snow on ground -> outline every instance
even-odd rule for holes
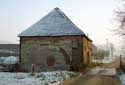
[[[120,85],[125,85],[125,74],[121,74],[123,75],[120,75],[120,79],[122,84]]]
[[[6,57],[0,57],[0,64],[14,64],[18,62],[19,61],[18,57],[13,56],[10,56]]]
[[[70,78],[76,75],[76,73],[67,71],[54,71],[52,72],[46,72],[36,73],[35,76],[31,76],[30,73],[14,73],[4,72],[0,72],[0,85],[59,85],[59,81],[62,81]],[[57,84],[52,84],[52,83],[56,83]]]
[[[103,75],[108,76],[113,76],[117,75],[116,70],[115,68],[105,68],[97,67],[93,69],[88,73],[91,75],[102,75],[105,76]]]

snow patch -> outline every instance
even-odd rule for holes
[[[55,71],[51,72],[46,72],[36,73],[35,76],[31,76],[30,73],[14,73],[4,72],[0,72],[0,85],[60,85],[60,82],[64,80],[68,79],[74,76],[76,76],[76,73],[67,71]]]

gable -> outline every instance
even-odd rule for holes
[[[53,9],[48,15],[47,15],[40,20],[24,31],[17,36],[21,36],[19,37],[23,36],[56,36],[71,35],[84,35],[84,34],[77,26],[73,24],[71,20],[58,8]]]

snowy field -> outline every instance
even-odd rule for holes
[[[10,56],[6,57],[0,57],[0,64],[14,64],[18,63],[19,59],[18,57],[13,56]]]
[[[74,76],[76,76],[76,73],[67,71],[54,71],[52,72],[45,72],[37,73],[33,76],[30,75],[30,73],[14,73],[4,72],[0,72],[0,85],[60,85],[60,82],[63,82],[61,81],[66,80]]]

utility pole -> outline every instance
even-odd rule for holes
[[[109,42],[108,38],[106,39],[107,43],[107,52],[108,50],[108,40]]]
[[[108,38],[106,39],[107,45],[107,49],[106,50],[108,54],[107,57],[109,57],[109,39]]]
[[[111,42],[110,45],[110,55],[113,60],[113,55],[114,51],[113,53],[114,49],[114,46]]]
[[[109,60],[109,54],[110,56],[109,49],[109,39],[107,37],[106,41],[107,45],[106,53],[107,52],[106,54]]]
[[[122,59],[122,55],[120,55],[120,69],[123,70]]]

